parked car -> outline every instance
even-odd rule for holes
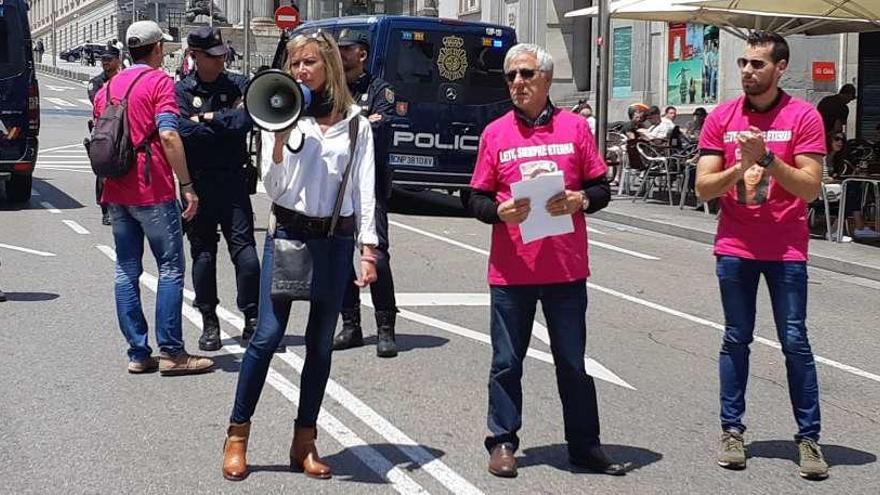
[[[26,202],[31,198],[32,176],[37,158],[40,123],[40,98],[33,57],[32,41],[27,16],[29,6],[27,0],[2,0],[0,11],[0,182],[5,182],[6,200],[16,203]]]
[[[87,56],[90,51],[94,54],[95,60],[99,60],[101,55],[108,50],[107,44],[97,43],[84,43],[86,44],[81,44],[60,52],[60,58],[69,62],[74,62]]]

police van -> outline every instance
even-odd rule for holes
[[[462,191],[463,202],[467,200],[469,184],[474,167],[481,133],[488,123],[510,110],[512,106],[503,74],[503,60],[508,49],[516,43],[515,31],[511,28],[497,25],[427,17],[388,16],[358,16],[324,19],[305,23],[291,32],[283,32],[273,66],[286,70],[286,41],[296,35],[312,33],[319,30],[331,33],[336,39],[343,29],[363,31],[370,36],[370,52],[366,71],[387,81],[395,91],[395,114],[390,123],[390,145],[385,160],[393,171],[393,183],[400,186]]]
[[[24,0],[0,0],[0,181],[5,182],[6,197],[9,202],[27,202],[31,197],[32,175],[37,157],[38,137],[40,125],[39,91],[34,66],[31,35],[27,17],[28,3]]]

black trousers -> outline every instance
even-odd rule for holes
[[[375,215],[376,229],[379,240],[376,266],[377,274],[377,281],[369,286],[374,309],[378,311],[397,311],[393,279],[390,263],[388,226],[388,201],[384,195],[377,193]],[[360,309],[360,289],[353,283],[356,279],[356,273],[353,266],[350,278],[350,282],[347,286],[343,302],[343,312]]]
[[[256,317],[258,308],[260,267],[255,248],[253,212],[249,196],[247,192],[244,175],[236,172],[201,173],[193,184],[200,199],[197,215],[185,226],[190,241],[193,264],[192,274],[196,297],[193,305],[202,312],[211,311],[219,304],[216,276],[216,263],[219,238],[217,230],[219,225],[235,268],[237,291],[237,307],[248,317]]]

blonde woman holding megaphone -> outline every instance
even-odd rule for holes
[[[364,286],[376,281],[375,248],[378,242],[374,220],[374,155],[371,129],[347,90],[342,64],[335,41],[321,31],[313,35],[299,35],[288,43],[288,73],[311,91],[311,103],[292,127],[276,132],[262,132],[263,183],[273,203],[275,230],[267,235],[262,266],[258,325],[243,358],[224,451],[223,476],[231,480],[241,480],[247,476],[246,448],[253,414],[266,378],[272,354],[283,337],[290,313],[292,299],[307,299],[309,303],[308,323],[305,330],[306,356],[300,384],[299,406],[289,456],[292,469],[316,478],[329,479],[332,471],[320,458],[315,448],[316,424],[331,366],[332,342],[351,268],[351,253],[356,242],[361,248],[361,275],[357,283]],[[279,284],[278,278],[291,266],[280,266],[276,261],[290,253],[278,241],[289,241],[295,250],[304,246],[310,259],[310,280],[303,281],[308,287],[305,296],[288,294],[291,284]],[[293,148],[286,146],[292,132],[301,134],[302,142]],[[303,285],[294,280],[292,285],[299,288]]]

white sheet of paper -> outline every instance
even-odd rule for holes
[[[571,215],[551,216],[545,207],[550,198],[564,191],[564,183],[563,172],[559,172],[545,173],[533,178],[511,184],[511,191],[514,199],[530,198],[531,210],[528,217],[520,226],[523,242],[527,243],[547,237],[570,233],[574,231]]]

